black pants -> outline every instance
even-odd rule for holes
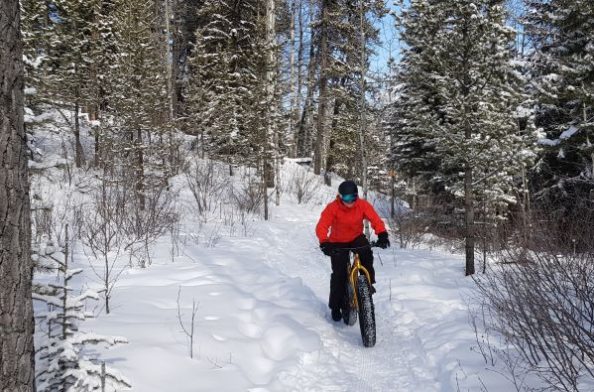
[[[330,282],[330,288],[329,307],[333,309],[342,307],[346,290],[347,268],[349,261],[349,252],[339,252],[331,257],[332,272]],[[359,255],[360,260],[362,265],[367,269],[370,274],[371,282],[375,284],[375,272],[373,266],[373,254],[370,247],[366,247],[356,251]],[[351,242],[345,243],[334,243],[336,248],[353,248],[366,246],[370,244],[365,236],[362,235]]]

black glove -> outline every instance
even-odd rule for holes
[[[323,253],[327,256],[332,256],[334,252],[334,247],[332,243],[328,242],[322,242],[324,243],[320,243],[320,248]]]
[[[381,248],[384,249],[385,249],[388,247],[390,247],[390,243],[387,232],[383,232],[378,234],[378,238],[376,242],[376,245]]]

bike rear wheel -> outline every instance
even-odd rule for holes
[[[358,304],[359,322],[363,344],[366,347],[373,347],[376,342],[376,329],[374,307],[370,285],[365,276],[361,275],[357,277],[357,285],[356,285],[358,300]]]

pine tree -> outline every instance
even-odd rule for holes
[[[319,158],[320,170],[323,161],[326,172],[334,171],[337,166],[340,174],[363,178],[361,163],[363,154],[374,155],[372,137],[368,137],[371,130],[360,129],[367,121],[362,121],[362,116],[371,112],[366,99],[362,101],[362,95],[368,95],[371,86],[367,83],[366,76],[369,56],[374,45],[379,43],[379,31],[372,21],[382,18],[387,11],[382,1],[362,2],[346,0],[344,1],[322,3],[317,29],[320,71],[320,87],[316,136],[316,150],[314,154],[314,172]],[[365,135],[363,143],[359,138],[362,131]],[[363,145],[366,151],[360,150]]]
[[[397,17],[397,25],[401,32],[401,38],[406,45],[402,51],[402,58],[399,69],[395,72],[393,85],[395,100],[389,111],[388,121],[392,136],[391,160],[402,177],[418,180],[425,192],[430,192],[434,184],[434,174],[438,171],[440,159],[435,152],[435,142],[429,135],[430,125],[440,122],[439,109],[441,102],[431,78],[433,60],[437,37],[436,32],[440,27],[430,1],[414,1],[408,9],[401,3],[402,11]]]
[[[201,147],[214,157],[220,157],[231,162],[238,158],[244,160],[251,159],[253,163],[256,150],[253,137],[255,133],[250,127],[258,112],[255,90],[257,79],[257,65],[264,53],[256,52],[258,13],[262,5],[258,0],[245,0],[238,4],[232,5],[226,0],[207,0],[199,10],[198,19],[199,26],[196,32],[196,42],[190,62],[192,76],[188,99],[190,106],[189,113],[204,144]]]
[[[403,75],[405,83],[402,100],[408,113],[398,120],[405,128],[403,142],[396,147],[396,152],[420,157],[420,166],[439,162],[439,170],[433,174],[447,192],[464,201],[466,250],[466,275],[474,273],[474,251],[476,198],[487,199],[499,207],[497,211],[505,211],[505,206],[515,202],[514,187],[516,177],[532,157],[530,151],[532,135],[518,127],[514,114],[522,99],[516,92],[521,90],[520,80],[515,77],[512,66],[514,33],[505,23],[504,1],[471,1],[462,0],[440,1],[419,0],[411,3],[411,21],[409,25],[414,34],[405,36],[413,42],[408,53],[408,68]],[[420,79],[415,80],[415,70]]]
[[[74,153],[76,166],[81,167],[85,161],[80,134],[80,113],[93,106],[91,88],[93,74],[92,70],[98,68],[96,64],[99,52],[93,47],[97,40],[93,38],[98,19],[96,13],[99,0],[62,0],[47,2],[24,0],[23,4],[24,20],[25,52],[27,67],[27,85],[36,92],[35,102],[40,103],[45,102],[61,109],[67,109],[73,113],[71,123],[74,139]]]
[[[48,4],[44,2],[32,0],[24,0],[21,2],[22,14],[22,24],[23,46],[25,77],[26,86],[29,92],[30,99],[26,104],[30,107],[35,107],[39,105],[39,95],[43,80],[43,71],[44,61],[47,57],[50,39],[51,26],[52,22],[49,18],[49,13]]]
[[[309,26],[309,42],[305,80],[305,96],[296,123],[294,140],[296,155],[299,157],[310,157],[313,150],[313,123],[314,95],[316,87],[316,74],[318,66],[318,55],[316,49],[316,25],[314,24],[315,16],[315,0],[309,0],[307,4],[307,21],[304,20],[303,15],[300,15],[300,33],[297,58],[304,60],[306,48],[303,25]],[[302,86],[298,80],[298,86]]]
[[[525,19],[526,30],[535,49],[530,58],[534,76],[533,85],[533,92],[536,103],[535,114],[535,122],[541,133],[541,142],[545,151],[538,164],[534,187],[539,190],[537,197],[561,202],[560,208],[567,197],[567,203],[573,204],[572,197],[589,197],[594,185],[594,70],[594,4],[590,1],[582,0],[549,1],[531,0],[527,3],[528,9]]]
[[[167,97],[167,74],[157,40],[159,36],[154,30],[158,26],[154,2],[149,0],[116,0],[110,18],[112,22],[113,38],[116,54],[109,76],[109,88],[105,112],[109,119],[105,123],[106,130],[112,134],[111,140],[115,141],[116,158],[123,157],[123,168],[129,167],[128,173],[135,179],[136,196],[140,203],[140,208],[144,210],[145,198],[145,187],[150,186],[150,179],[146,173],[159,174],[161,178],[171,172],[170,161],[164,151],[171,153],[168,136],[169,103]]]

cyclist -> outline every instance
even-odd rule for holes
[[[388,235],[384,224],[371,204],[365,200],[358,197],[358,187],[353,181],[348,180],[343,182],[339,185],[337,198],[326,206],[321,215],[316,227],[316,234],[320,242],[320,248],[325,255],[331,257],[332,272],[330,282],[330,289],[329,304],[333,321],[338,321],[342,318],[341,309],[346,291],[347,267],[349,260],[349,252],[334,252],[338,249],[363,247],[356,251],[359,255],[361,263],[370,272],[371,284],[375,283],[375,272],[373,266],[373,255],[367,239],[363,233],[363,219],[369,220],[378,238],[376,245],[384,249],[390,246]],[[371,291],[376,292],[372,285]]]

